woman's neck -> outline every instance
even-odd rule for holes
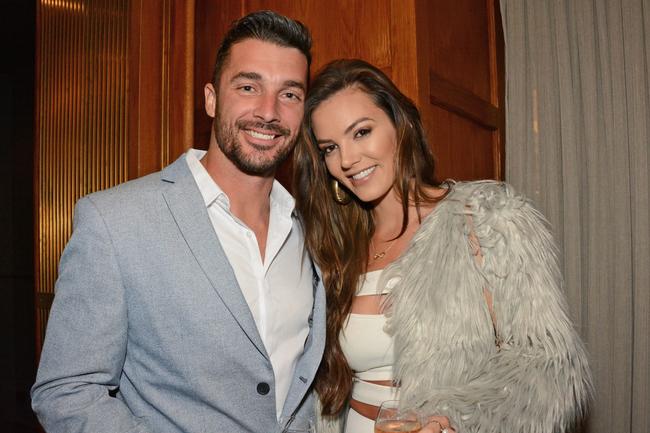
[[[402,199],[394,188],[383,197],[376,203],[372,211],[375,228],[375,236],[384,239],[389,238],[393,238],[401,233],[404,215]],[[428,202],[420,203],[419,208],[415,205],[412,192],[410,192],[409,203],[409,208],[407,229],[412,226],[419,227],[420,221],[428,215],[433,209],[437,202],[432,203]],[[426,192],[429,197],[441,197],[447,191],[443,188],[427,187]]]
[[[381,238],[393,238],[398,235],[402,228],[403,216],[402,200],[393,188],[383,197],[376,203],[372,211],[375,228],[375,235]]]

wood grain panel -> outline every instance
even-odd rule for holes
[[[489,35],[490,63],[491,85],[492,90],[491,101],[493,105],[499,109],[500,115],[500,124],[498,129],[494,134],[494,139],[495,145],[493,149],[493,155],[495,167],[495,179],[505,180],[505,147],[506,127],[505,104],[505,48],[501,14],[499,0],[488,0],[489,22]]]
[[[169,94],[168,99],[169,103],[169,126],[167,130],[169,137],[168,159],[166,165],[174,160],[182,153],[194,145],[194,115],[193,111],[195,90],[194,78],[195,52],[195,5],[193,0],[173,1],[170,6],[169,31],[168,39],[170,48],[169,59]]]
[[[299,20],[309,27],[313,38],[313,59],[312,72],[317,71],[322,65],[336,58],[361,58],[370,62],[381,68],[391,67],[390,26],[390,0],[375,0],[370,3],[363,0],[333,1],[307,0],[244,0],[245,13],[263,9],[270,9]]]
[[[430,140],[436,156],[438,179],[468,180],[494,178],[494,155],[492,151],[493,146],[494,132],[481,127],[463,117],[439,107],[432,106],[430,110],[434,127],[429,129]]]
[[[416,14],[417,9],[414,0],[392,0],[390,6],[391,71],[389,75],[399,89],[421,108],[420,102],[426,95],[422,90],[422,84],[424,77],[425,68],[418,67],[419,60],[418,51],[418,38],[415,30],[418,25],[418,20],[422,21],[422,17],[418,18]]]
[[[429,2],[429,34],[430,40],[436,43],[429,44],[430,54],[430,70],[439,76],[463,88],[487,101],[491,101],[489,29],[489,21],[488,2],[484,0],[455,0]]]
[[[135,178],[159,170],[170,163],[194,143],[194,120],[191,108],[194,102],[194,0],[130,0],[129,59],[129,178]]]
[[[501,114],[498,108],[492,105],[491,103],[480,98],[451,82],[430,71],[429,80],[430,103],[434,104],[475,122],[486,129],[493,130],[497,129],[501,124]]]
[[[488,178],[503,179],[504,113],[503,101],[502,37],[497,5],[494,0],[463,0],[456,2],[432,2],[420,1],[416,3],[418,21],[417,32],[418,53],[427,53],[418,57],[418,67],[426,71],[426,80],[421,80],[420,91],[420,106],[434,152],[438,156],[438,178],[448,177],[465,180]]]
[[[160,168],[163,157],[163,117],[161,113],[163,109],[163,91],[162,80],[164,71],[162,65],[164,17],[166,1],[150,0],[130,0],[129,53],[129,178],[135,178],[156,171]]]

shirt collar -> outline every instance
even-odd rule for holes
[[[203,198],[205,206],[208,207],[216,200],[225,203],[229,209],[229,199],[225,193],[211,177],[200,161],[207,152],[202,150],[194,149],[189,149],[186,153],[186,160],[192,174]]]
[[[207,151],[191,148],[186,153],[186,161],[202,196],[206,207],[217,201],[224,205],[228,210],[230,207],[230,203],[227,195],[212,178],[200,161],[205,155]],[[295,205],[295,200],[288,191],[284,188],[280,182],[274,180],[270,195],[270,205],[273,210],[277,210],[283,216],[292,217]]]
[[[295,200],[291,195],[284,187],[281,183],[276,180],[274,180],[272,188],[270,195],[270,204],[272,208],[277,208],[280,214],[287,217],[292,217],[295,206]]]

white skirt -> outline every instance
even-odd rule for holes
[[[374,420],[369,419],[361,415],[352,409],[349,409],[346,419],[344,433],[374,433]]]

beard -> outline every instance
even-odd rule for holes
[[[291,137],[291,131],[287,128],[278,125],[261,122],[238,120],[233,125],[223,121],[219,113],[215,119],[213,126],[218,146],[230,161],[243,172],[250,175],[263,176],[269,176],[274,174],[278,166],[287,159],[297,140],[297,134]],[[285,143],[272,148],[268,148],[249,143],[250,149],[248,153],[244,151],[243,146],[237,136],[238,132],[251,128],[255,128],[284,137]]]

